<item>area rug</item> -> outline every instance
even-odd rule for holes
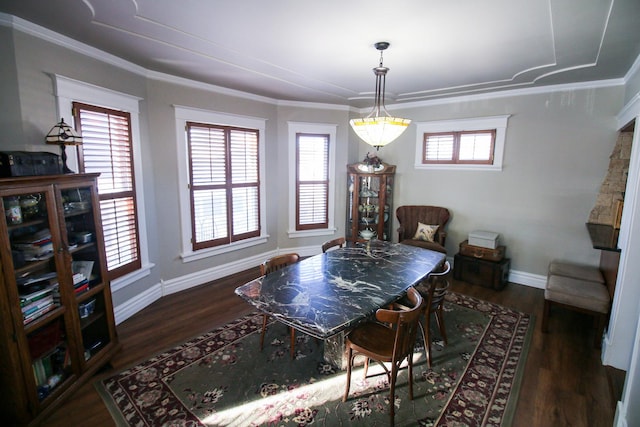
[[[269,324],[263,352],[258,349],[263,316],[257,313],[243,317],[95,383],[117,424],[123,426],[350,426],[354,425],[373,426],[389,425],[389,404],[396,406],[395,425],[403,426],[508,426],[513,417],[532,328],[532,316],[511,309],[451,292],[445,303],[445,322],[448,341],[446,345],[433,329],[432,368],[427,367],[421,338],[416,344],[414,363],[414,401],[408,398],[408,372],[403,368],[398,377],[395,402],[390,402],[387,377],[372,364],[365,380],[361,367],[353,371],[349,399],[342,403],[346,379],[346,373],[323,361],[323,343],[298,332],[295,360],[290,359],[288,327],[276,322]]]

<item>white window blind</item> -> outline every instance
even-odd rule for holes
[[[100,173],[98,180],[98,188],[107,262],[110,279],[114,279],[141,267],[137,216],[131,132],[131,121],[129,113],[80,103],[73,103],[73,110],[76,123],[83,136],[83,143],[79,150],[80,169],[87,173]]]
[[[191,208],[192,216],[192,246],[194,250],[225,244],[260,235],[258,155],[258,131],[253,129],[245,129],[190,122],[187,122],[187,141],[189,148]]]
[[[296,154],[297,158],[296,167],[296,230],[302,230],[328,228],[328,203],[329,181],[329,135],[319,134],[309,134],[297,133],[296,138]]]

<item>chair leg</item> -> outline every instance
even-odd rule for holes
[[[442,305],[440,305],[436,311],[435,313],[436,317],[436,321],[439,328],[439,330],[445,344],[446,346],[448,343],[448,338],[447,340],[446,330],[444,322],[443,309]]]
[[[263,325],[261,333],[260,342],[260,349],[262,352],[264,340],[266,330],[267,322],[267,317],[268,317],[265,313],[263,316]]]
[[[347,350],[347,361],[348,365],[347,366],[346,385],[345,392],[342,401],[346,402],[349,393],[351,377],[352,365],[353,362],[352,357],[352,349],[349,347]]]
[[[412,352],[408,355],[407,360],[408,360],[409,388],[409,396],[410,400],[414,400],[413,391],[413,352]]]
[[[292,360],[295,359],[295,329],[292,327],[290,327],[290,355]]]
[[[425,319],[424,326],[422,321],[417,323],[422,331],[424,346],[425,351],[425,355],[427,362],[428,367],[431,368],[431,363],[430,340],[430,334],[429,327],[430,327],[428,319],[426,314]]]
[[[548,331],[548,319],[550,311],[550,303],[546,298],[544,302],[542,321],[541,319],[541,329],[543,333],[547,333]]]
[[[398,371],[398,365],[394,363],[391,368],[392,370],[390,374],[390,421],[391,421],[390,425],[394,427],[395,409],[395,385],[397,377]]]

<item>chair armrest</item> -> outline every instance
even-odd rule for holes
[[[445,245],[445,241],[447,233],[444,231],[439,231],[438,234],[438,243],[444,247]]]
[[[404,227],[401,225],[397,230],[398,234],[399,242],[403,240],[404,240]]]

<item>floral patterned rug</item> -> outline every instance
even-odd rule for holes
[[[387,378],[375,363],[370,366],[368,378],[364,379],[362,369],[354,369],[349,400],[342,402],[346,379],[346,373],[323,361],[323,343],[298,332],[295,361],[290,359],[288,327],[276,322],[269,324],[263,352],[258,349],[263,315],[256,313],[236,320],[96,383],[98,389],[118,425],[127,426],[346,426],[359,425],[368,426],[389,425],[389,395]],[[533,322],[530,315],[497,305],[450,292],[445,303],[445,319],[448,341],[446,347],[434,329],[432,348],[432,369],[427,367],[421,338],[416,344],[414,360],[414,400],[408,400],[407,369],[401,370],[397,383],[395,403],[396,408],[395,423],[399,426],[504,426],[510,424],[515,408]]]

